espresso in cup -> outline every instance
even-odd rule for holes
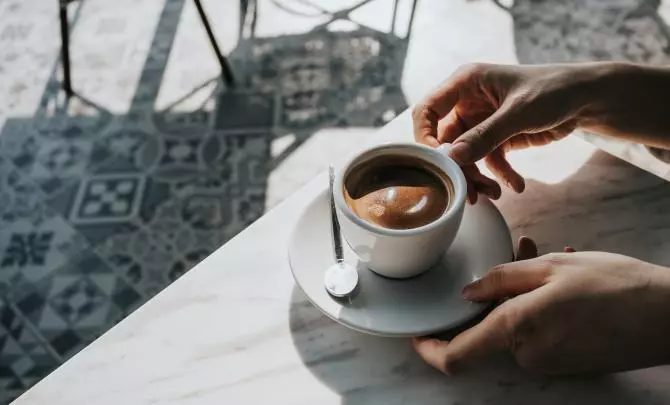
[[[412,229],[426,225],[440,218],[449,207],[454,195],[454,186],[450,178],[438,167],[418,157],[398,155],[383,155],[374,157],[358,164],[349,171],[344,180],[344,195],[347,205],[357,217],[382,227],[392,229]]]

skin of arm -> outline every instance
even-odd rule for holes
[[[619,63],[603,63],[584,67],[592,69],[595,77],[593,100],[585,100],[579,121],[582,128],[617,138],[666,149],[670,149],[670,67],[656,67]]]

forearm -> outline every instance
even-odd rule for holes
[[[576,96],[581,104],[578,121],[581,128],[610,136],[651,146],[670,149],[670,67],[654,67],[620,63],[597,63],[584,65],[583,74],[589,76],[589,84],[578,90],[581,94]]]

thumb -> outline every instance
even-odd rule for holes
[[[449,155],[458,163],[462,165],[472,164],[486,156],[501,144],[515,134],[508,123],[509,107],[502,106],[487,118],[463,134],[454,141]]]

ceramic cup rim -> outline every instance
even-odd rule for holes
[[[467,184],[463,173],[459,165],[446,154],[446,150],[442,151],[437,150],[447,145],[442,145],[435,149],[418,143],[408,142],[390,142],[365,149],[353,155],[336,173],[333,192],[336,205],[340,211],[351,221],[358,226],[372,233],[387,236],[413,236],[433,230],[442,226],[452,218],[457,215],[464,204],[467,196]],[[344,180],[353,166],[370,154],[400,149],[412,149],[419,152],[419,156],[412,156],[437,166],[452,182],[454,187],[454,198],[449,206],[438,219],[419,227],[406,229],[397,229],[385,228],[368,221],[362,219],[356,215],[346,202],[344,194]],[[426,156],[434,156],[441,162],[440,166],[424,158]]]

